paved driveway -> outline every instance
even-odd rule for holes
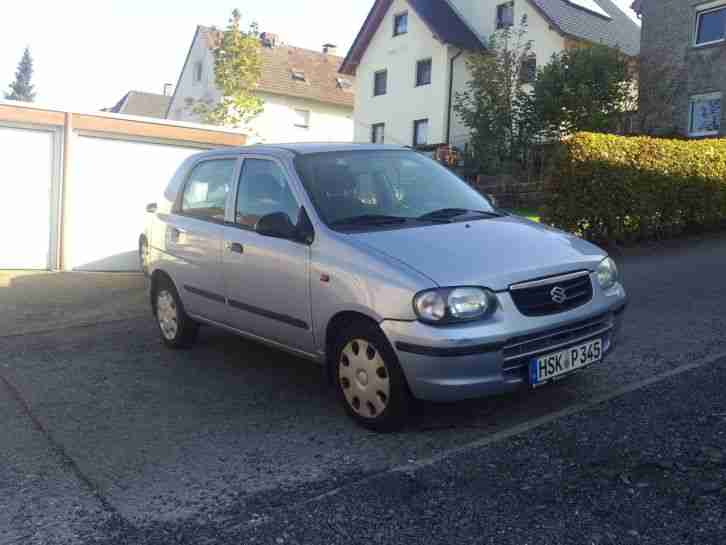
[[[578,415],[618,391],[636,398],[624,410],[633,411],[645,381],[670,371],[689,376],[691,366],[716,366],[726,351],[726,281],[726,238],[717,237],[629,253],[620,260],[631,299],[620,347],[608,362],[556,387],[494,399],[448,405],[423,405],[405,433],[378,436],[355,427],[344,415],[318,368],[308,363],[212,329],[204,328],[196,349],[184,353],[163,350],[148,312],[142,278],[131,275],[0,276],[1,324],[0,411],[6,416],[0,422],[0,543],[51,543],[130,542],[237,543],[255,539],[280,543],[293,539],[300,524],[315,527],[321,505],[330,505],[333,490],[341,499],[395,508],[382,500],[393,492],[385,485],[421,467],[445,469],[451,460],[472,457],[472,467],[498,462],[502,452],[484,448],[488,441],[507,443],[537,425]],[[378,522],[371,519],[368,534],[340,535],[340,542],[375,540]],[[292,529],[274,533],[280,514],[298,513]],[[469,493],[487,494],[486,487]]]

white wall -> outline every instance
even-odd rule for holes
[[[330,142],[350,142],[353,138],[353,107],[340,106],[301,98],[259,92],[258,96],[264,101],[264,110],[249,125],[240,131],[249,136],[248,143]],[[169,112],[169,119],[196,122],[200,122],[199,116],[194,115],[187,104],[187,99],[218,101],[221,96],[214,83],[213,67],[214,59],[203,38],[197,37],[192,47],[189,60],[182,73],[178,87]],[[310,125],[308,129],[295,128],[295,108],[310,111]],[[201,83],[193,80],[193,66],[201,60],[204,67]]]
[[[413,124],[415,120],[429,118],[429,142],[435,143],[444,142],[448,88],[448,72],[447,49],[433,37],[432,33],[405,0],[395,0],[369,45],[359,65],[356,76],[355,121],[355,142],[369,142],[371,137],[371,124],[386,123],[385,134],[386,142],[392,144],[413,145]],[[432,85],[415,87],[416,62],[428,58],[432,59]],[[388,70],[388,90],[386,95],[373,97],[374,73],[384,69]],[[394,15],[408,10],[408,30],[406,34],[393,37]]]
[[[181,143],[177,145],[153,143],[142,139],[130,140],[76,135],[73,150],[74,169],[66,188],[66,238],[64,242],[67,268],[86,271],[138,271],[138,241],[146,226],[148,215],[145,210],[147,203],[158,202],[177,168],[188,157],[205,149]]]
[[[56,142],[57,134],[50,130],[36,130],[0,124],[0,145],[2,160],[0,164],[0,269],[45,269],[50,266],[52,249],[52,228],[56,222],[55,210],[52,206],[54,172],[59,159]]]

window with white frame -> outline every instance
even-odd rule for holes
[[[422,119],[414,121],[414,134],[413,143],[414,147],[419,146],[428,145],[428,139],[429,119]]]
[[[371,137],[371,142],[375,144],[385,144],[385,124],[383,123],[372,124]]]
[[[502,29],[507,28],[513,26],[514,22],[514,2],[512,1],[497,6],[496,23],[496,29]]]
[[[721,121],[721,101],[722,97],[721,93],[709,93],[711,94],[696,95],[691,97],[690,101],[689,124],[689,136],[705,136],[718,135],[720,131]]]
[[[408,29],[408,12],[404,12],[394,15],[394,25],[393,36],[399,36],[407,33]]]
[[[726,40],[726,4],[708,9],[703,9],[697,13],[696,18],[695,45],[703,45],[720,42]]]
[[[199,83],[202,81],[204,66],[202,61],[198,61],[194,64],[193,71],[193,79],[194,83]]]
[[[300,128],[308,129],[310,126],[310,110],[296,109],[294,111],[294,126]]]

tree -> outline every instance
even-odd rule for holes
[[[487,50],[475,53],[467,58],[467,64],[471,77],[464,92],[457,93],[453,109],[471,133],[470,146],[472,160],[482,173],[495,174],[511,170],[513,163],[521,162],[531,139],[528,117],[528,97],[527,84],[523,76],[527,61],[532,58],[532,43],[527,38],[527,22],[525,17],[517,28],[510,27],[497,31],[490,36]]]
[[[34,86],[31,83],[33,72],[33,60],[28,47],[26,47],[17,68],[15,75],[15,81],[9,85],[10,92],[4,93],[6,99],[27,102],[33,102],[35,98]]]
[[[202,117],[204,121],[210,124],[237,127],[245,125],[263,110],[263,101],[253,94],[261,75],[261,58],[258,28],[256,23],[251,23],[247,31],[242,31],[240,27],[241,13],[235,8],[225,31],[212,31],[215,83],[221,94],[219,101],[205,100],[196,102],[192,108],[194,112]]]
[[[556,139],[580,131],[603,132],[615,132],[621,124],[623,114],[627,111],[635,93],[633,74],[627,57],[618,50],[602,45],[590,45],[565,50],[553,56],[550,62],[540,70],[532,92],[532,115],[544,137]]]

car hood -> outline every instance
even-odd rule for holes
[[[513,215],[499,218],[352,234],[354,240],[403,263],[423,274],[440,286],[484,286],[496,291],[506,290],[512,284],[534,279],[581,270],[593,270],[607,255],[603,250],[579,238]]]

